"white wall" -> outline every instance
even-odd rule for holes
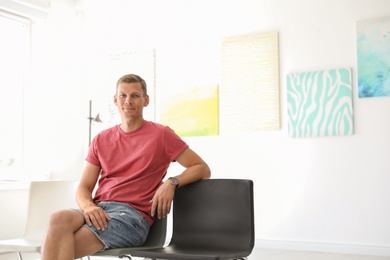
[[[86,14],[89,38],[97,53],[103,50],[156,48],[157,61],[157,97],[165,95],[175,87],[219,82],[219,48],[223,37],[261,31],[278,31],[280,39],[280,61],[281,131],[263,132],[186,139],[191,146],[203,156],[211,166],[214,178],[249,178],[255,181],[256,237],[259,246],[302,247],[309,249],[319,249],[340,250],[368,253],[390,253],[390,224],[390,204],[386,202],[390,192],[387,186],[390,180],[390,121],[386,111],[390,111],[390,98],[379,98],[357,99],[356,21],[378,17],[390,16],[389,2],[385,0],[363,1],[346,0],[314,1],[306,0],[174,1],[115,1],[118,5],[95,1]],[[355,132],[354,136],[298,139],[289,139],[287,131],[286,98],[286,73],[334,68],[351,67],[353,71]],[[172,167],[173,172],[181,170]]]
[[[385,0],[323,0],[319,1],[301,0],[219,0],[113,1],[93,0],[85,3],[85,15],[86,54],[84,86],[76,86],[83,80],[78,70],[52,60],[59,69],[59,75],[51,77],[48,95],[37,98],[42,109],[48,106],[47,117],[38,117],[49,136],[38,141],[50,151],[45,153],[53,163],[55,178],[77,178],[82,167],[87,131],[87,101],[99,95],[98,91],[104,88],[99,82],[104,82],[104,65],[100,63],[108,51],[156,48],[157,58],[157,99],[180,86],[219,82],[219,49],[222,38],[251,32],[278,31],[280,40],[280,75],[281,131],[247,133],[185,139],[211,165],[213,178],[249,178],[255,181],[256,237],[258,246],[390,255],[390,205],[388,201],[390,191],[387,187],[390,182],[390,121],[387,113],[390,109],[390,97],[359,99],[357,95],[356,21],[377,17],[390,16],[389,2]],[[290,139],[287,132],[286,95],[286,73],[293,72],[335,68],[351,66],[353,73],[355,134],[351,136],[319,138]],[[74,59],[73,65],[80,65],[84,56],[62,56],[64,62]],[[65,50],[72,54],[69,44],[63,45],[58,41],[58,52]],[[181,170],[179,166],[169,168],[172,174]],[[27,129],[32,129],[38,125],[28,124]],[[48,90],[41,88],[43,94]]]

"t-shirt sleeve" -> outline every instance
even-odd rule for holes
[[[98,158],[97,149],[97,141],[98,136],[96,136],[92,141],[90,146],[88,152],[87,156],[85,160],[90,163],[97,166],[101,167],[100,162]]]
[[[176,134],[171,128],[167,127],[166,127],[165,131],[165,135],[164,135],[166,151],[171,161],[174,162],[176,157],[186,149],[190,146]]]

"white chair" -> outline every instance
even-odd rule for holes
[[[27,219],[25,229],[23,233],[19,238],[6,240],[0,240],[0,252],[12,252],[17,253],[20,260],[23,260],[22,253],[40,253],[42,244],[45,237],[50,215],[55,211],[66,208],[76,208],[75,194],[78,182],[70,181],[33,181],[30,185],[27,214]]]

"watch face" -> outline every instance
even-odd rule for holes
[[[177,178],[171,177],[170,180],[173,185],[178,186],[179,184],[179,182]]]

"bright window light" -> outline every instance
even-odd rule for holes
[[[27,68],[30,63],[30,24],[29,20],[0,11],[0,33],[1,37],[0,46],[0,68],[1,72],[0,83],[0,179],[13,178],[18,169],[22,168],[23,164],[23,128],[24,94],[24,88]]]

